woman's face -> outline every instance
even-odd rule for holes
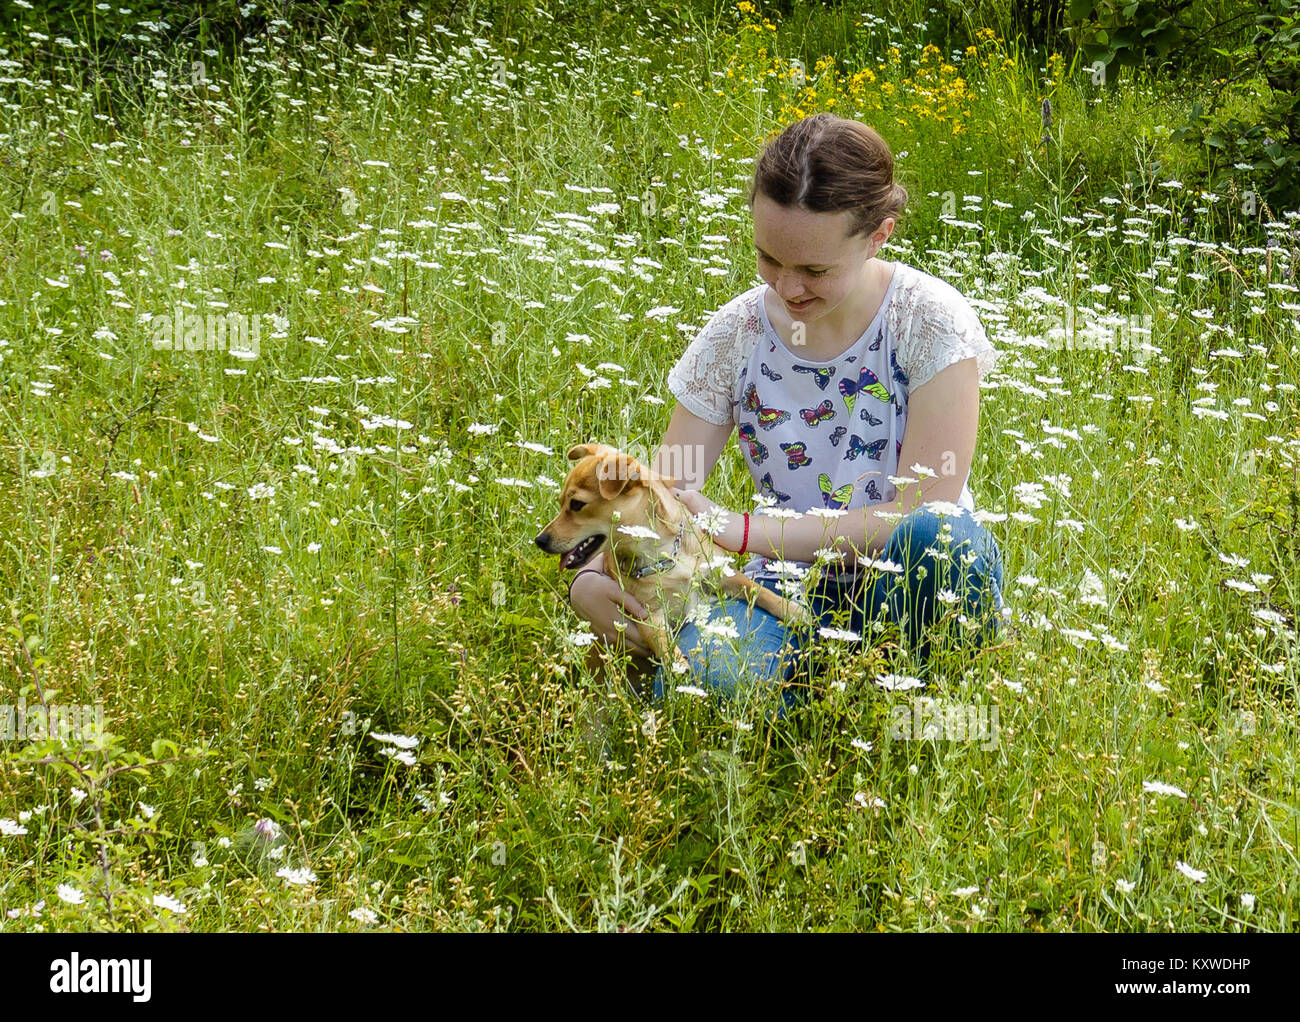
[[[781,298],[790,317],[809,323],[827,316],[843,305],[867,281],[863,270],[865,263],[875,255],[893,230],[894,220],[890,218],[871,236],[847,237],[852,214],[847,211],[832,213],[811,212],[797,207],[783,207],[760,192],[755,197],[752,208],[757,265],[761,277]]]

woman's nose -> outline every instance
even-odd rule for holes
[[[778,294],[786,301],[795,301],[800,300],[805,291],[802,280],[796,276],[779,276],[777,287]]]

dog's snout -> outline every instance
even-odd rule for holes
[[[550,545],[552,539],[548,533],[543,532],[535,537],[535,542],[543,552],[551,553]]]

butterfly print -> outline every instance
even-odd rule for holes
[[[852,498],[854,488],[853,483],[847,483],[833,490],[830,477],[824,472],[819,475],[819,486],[825,506],[829,508],[843,508]]]
[[[802,442],[781,443],[780,447],[787,455],[790,470],[812,464],[812,459],[806,455],[806,443]]]
[[[839,391],[844,400],[851,413],[858,393],[867,393],[886,403],[892,402],[892,396],[885,386],[868,367],[862,366],[860,371],[858,380],[841,379],[839,383]]]
[[[882,424],[883,420],[871,415],[868,409],[864,407],[864,408],[860,410],[860,418],[865,421],[871,426],[877,426]]]
[[[761,481],[761,493],[773,495],[780,502],[789,502],[791,499],[790,495],[779,491],[774,486],[770,471],[764,475]]]
[[[829,438],[832,446],[837,446],[840,441],[848,432],[847,428],[843,426],[837,426],[832,432]]]
[[[759,399],[755,384],[751,383],[747,386],[744,395],[744,407],[746,411],[757,413],[758,425],[765,430],[769,430],[789,419],[790,415],[789,411],[764,407]]]
[[[760,363],[760,369],[762,375],[775,381],[780,381],[783,377],[781,373],[773,371],[766,363]]]
[[[749,423],[739,425],[738,432],[741,440],[747,444],[752,462],[756,465],[762,464],[769,454],[768,448],[757,439],[754,425]]]
[[[909,379],[898,364],[895,352],[891,351],[890,357],[893,379],[905,387],[909,386]]]
[[[809,427],[815,427],[823,421],[833,418],[835,413],[831,400],[827,399],[815,408],[800,409],[800,415]]]
[[[876,480],[872,479],[866,483],[865,489],[869,502],[880,502],[884,499],[878,488]]]
[[[820,390],[825,390],[829,383],[836,373],[835,367],[822,367],[804,366],[795,364],[793,367],[794,371],[804,373],[810,373],[814,375],[816,384]]]
[[[847,451],[845,455],[845,460],[855,460],[859,455],[866,453],[872,460],[880,460],[887,443],[887,439],[883,438],[867,443],[855,434],[850,439]]]
[[[869,346],[869,350],[873,351],[877,351],[880,349],[883,338],[883,331],[878,333],[878,334],[876,339],[873,344]]]

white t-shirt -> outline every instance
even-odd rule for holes
[[[955,288],[938,278],[897,261],[875,320],[848,349],[830,361],[809,360],[785,345],[770,322],[763,300],[768,285],[757,285],[726,304],[713,315],[668,374],[668,388],[689,411],[714,425],[735,424],[739,430],[740,448],[759,493],[776,498],[776,506],[803,512],[816,508],[855,508],[896,499],[896,489],[887,477],[909,474],[897,471],[910,393],[949,365],[976,356],[981,380],[995,366],[1000,353],[992,346],[974,309]],[[743,570],[752,577],[777,577],[763,557],[753,557]],[[967,474],[958,503],[969,512],[975,509]]]

